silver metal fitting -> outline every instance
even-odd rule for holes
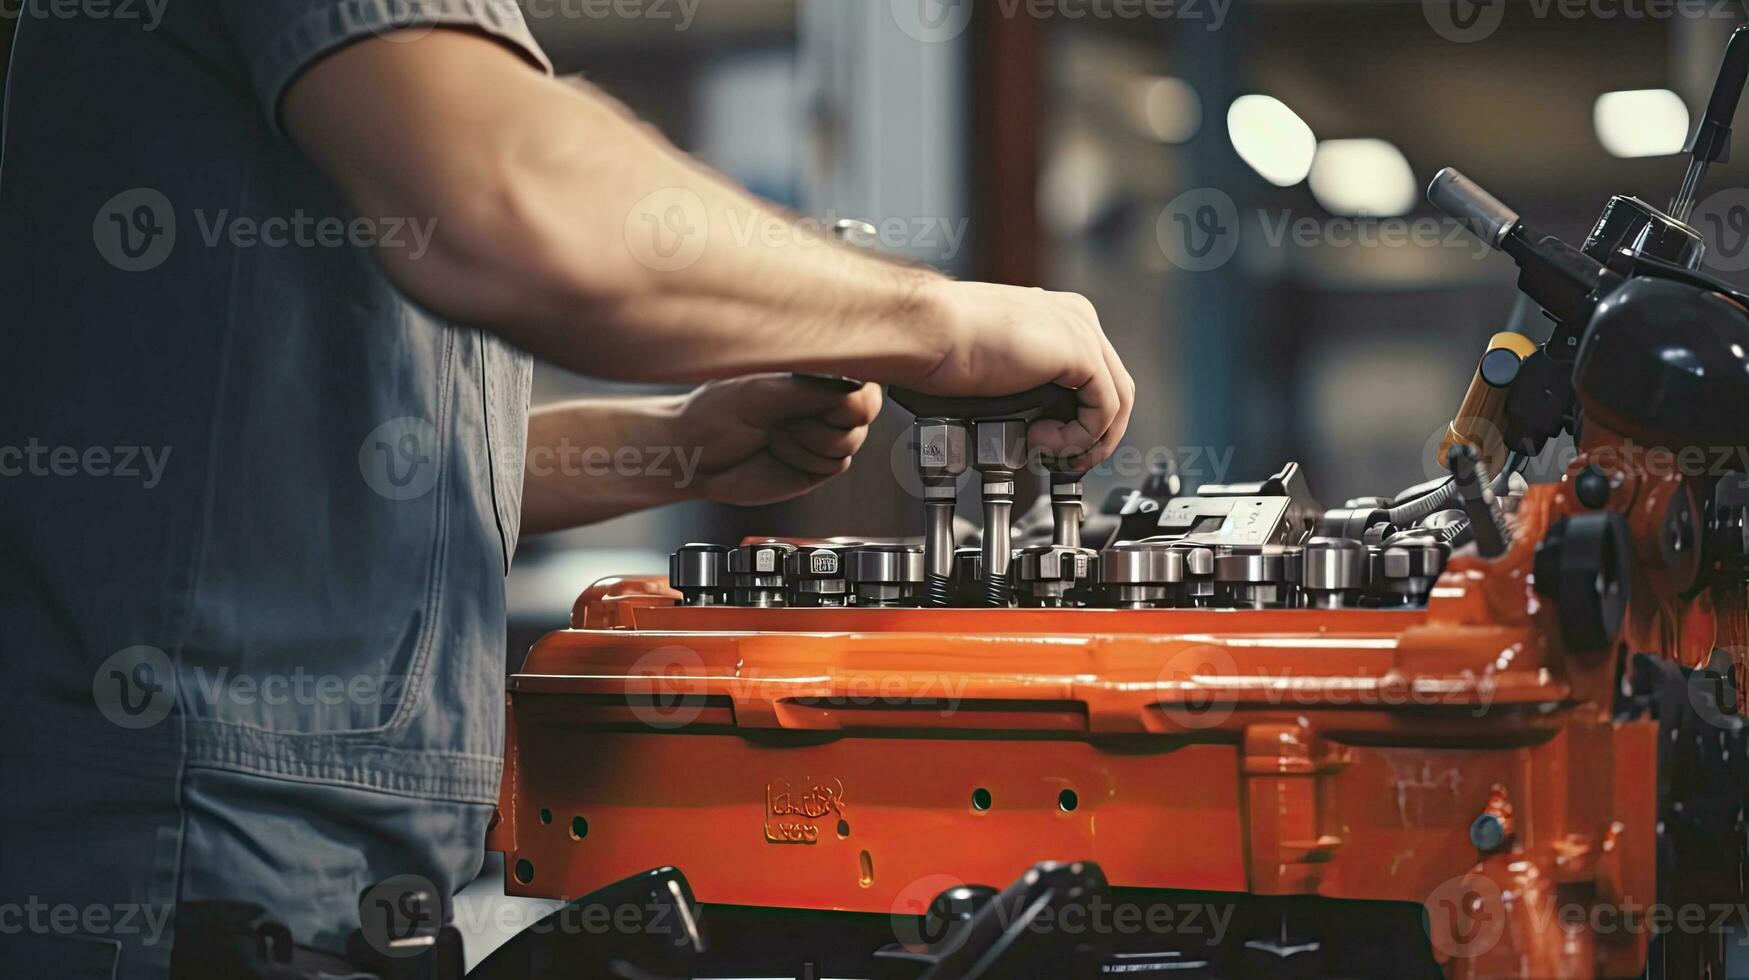
[[[787,554],[783,563],[788,605],[804,607],[841,606],[848,604],[850,592],[847,579],[844,552],[848,546],[801,546]]]
[[[720,605],[727,602],[728,592],[726,560],[729,549],[724,546],[706,543],[687,543],[671,554],[669,565],[669,582],[671,587],[682,594],[682,604],[695,606]]]
[[[1013,573],[1022,606],[1033,607],[1059,607],[1079,604],[1085,589],[1095,581],[1099,558],[1098,554],[1089,549],[1056,545],[1038,545],[1019,550],[1015,555]]]
[[[784,570],[785,557],[794,549],[793,545],[780,542],[761,542],[738,547],[729,552],[727,558],[731,604],[739,606],[780,607],[786,604]]]
[[[1123,542],[1106,549],[1100,554],[1099,577],[1107,602],[1119,608],[1168,608],[1183,604],[1186,563],[1186,551],[1156,542]]]
[[[966,425],[961,421],[939,418],[921,418],[914,421],[912,447],[918,475],[923,484],[925,498],[953,500],[957,490],[957,479],[967,471],[969,464],[969,438]]]
[[[1184,597],[1188,606],[1207,607],[1214,605],[1216,592],[1214,576],[1215,554],[1212,547],[1186,542],[1179,542],[1168,545],[1174,550],[1182,552],[1184,563]]]
[[[1221,601],[1236,608],[1291,608],[1294,603],[1300,560],[1298,549],[1274,545],[1220,547],[1214,558],[1214,575]]]
[[[1368,556],[1366,546],[1359,540],[1334,537],[1314,537],[1306,542],[1303,552],[1302,590],[1306,605],[1311,608],[1332,609],[1354,604],[1367,582]]]
[[[1011,474],[1024,468],[1026,463],[1028,423],[1021,418],[978,420],[974,422],[974,455],[972,464],[975,469],[987,474],[993,471],[1000,471]]]
[[[1449,553],[1449,547],[1431,535],[1405,531],[1392,536],[1370,552],[1369,568],[1372,588],[1387,604],[1412,605],[1426,600],[1442,570]]]
[[[916,605],[918,593],[925,577],[923,548],[916,546],[881,544],[857,546],[847,554],[848,575],[854,594],[854,603],[859,606],[894,607]]]

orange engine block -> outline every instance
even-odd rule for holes
[[[1422,949],[1448,978],[1641,976],[1653,948],[1670,976],[1723,976],[1725,924],[1740,923],[1741,873],[1687,874],[1661,810],[1681,777],[1664,742],[1711,736],[1670,721],[1679,712],[1735,727],[1749,662],[1743,579],[1719,574],[1697,592],[1666,547],[1666,517],[1691,484],[1596,454],[1573,463],[1603,467],[1612,482],[1609,510],[1625,515],[1634,554],[1630,601],[1616,640],[1603,650],[1566,650],[1550,603],[1533,589],[1535,552],[1557,519],[1585,512],[1568,483],[1534,486],[1516,512],[1513,547],[1497,560],[1454,556],[1424,607],[1398,610],[768,609],[679,606],[662,580],[606,579],[581,595],[570,628],[542,638],[510,683],[506,774],[490,847],[504,851],[511,894],[571,898],[656,865],[680,867],[703,903],[912,916],[955,882],[1004,885],[1042,859],[1096,861],[1114,887],[1415,903],[1424,908]],[[1649,658],[1681,684],[1663,692],[1664,714],[1626,709],[1636,661]],[[1741,860],[1741,831],[1718,851]]]

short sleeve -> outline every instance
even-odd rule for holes
[[[468,29],[498,40],[540,70],[551,75],[552,65],[531,33],[515,0],[217,0],[224,24],[272,130],[280,135],[279,106],[285,91],[302,72],[329,53],[355,41],[379,36],[412,44],[438,26]]]

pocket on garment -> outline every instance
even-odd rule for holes
[[[467,335],[409,312],[402,332],[386,331],[349,357],[349,378],[303,400],[277,390],[265,357],[243,358],[234,366],[248,381],[233,386],[214,426],[215,486],[191,584],[190,623],[179,657],[176,694],[189,719],[269,734],[314,735],[367,734],[397,727],[420,710],[435,645],[443,641],[449,544],[458,486],[468,483],[457,432],[464,418],[479,418],[478,388],[459,384],[459,371],[479,372]],[[319,374],[305,353],[294,376]]]
[[[488,448],[491,470],[493,504],[503,550],[505,570],[507,574],[519,539],[527,438],[527,418],[533,371],[532,357],[493,335],[481,333],[483,383]]]

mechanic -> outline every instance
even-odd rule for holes
[[[605,96],[559,81],[510,0],[180,0],[147,23],[66,4],[18,23],[0,168],[0,260],[7,272],[8,353],[0,362],[1,444],[40,447],[43,465],[0,479],[0,598],[7,781],[0,813],[6,847],[0,907],[75,911],[1,919],[0,976],[157,977],[171,969],[175,907],[220,899],[260,903],[302,943],[338,950],[357,923],[360,891],[390,875],[417,874],[453,891],[476,875],[501,775],[505,574],[519,533],[569,528],[686,497],[747,505],[792,498],[845,470],[881,405],[880,382],[947,394],[1002,394],[1053,381],[1078,389],[1078,419],[1034,426],[1040,447],[1102,459],[1125,432],[1135,388],[1083,297],[950,279],[833,244],[685,156]],[[704,385],[688,396],[577,402],[528,413],[532,356],[599,379]],[[568,447],[676,446],[703,450],[688,486],[620,469],[524,466]],[[848,394],[788,372],[838,373],[870,382]],[[123,455],[159,461],[151,487],[113,464]],[[733,235],[751,222],[772,222],[786,234]]]

